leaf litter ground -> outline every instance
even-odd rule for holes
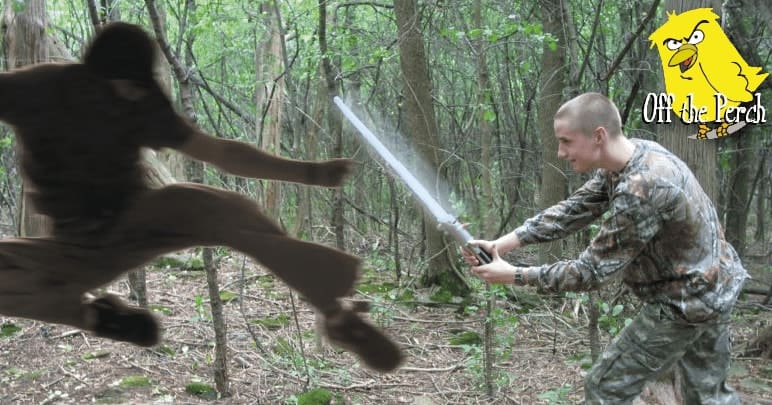
[[[295,299],[300,335],[297,328],[288,289],[262,269],[246,262],[243,306],[239,300],[242,258],[223,259],[219,273],[228,337],[230,397],[213,399],[207,388],[213,386],[214,333],[211,326],[204,272],[171,268],[149,268],[147,274],[148,300],[165,326],[163,343],[151,350],[102,339],[62,326],[0,316],[0,404],[45,404],[62,403],[147,404],[162,403],[293,404],[302,392],[320,387],[332,393],[332,404],[563,404],[582,403],[582,378],[589,354],[586,321],[581,312],[571,311],[571,302],[549,308],[547,303],[517,316],[517,327],[497,326],[493,398],[486,396],[480,346],[474,341],[449,343],[464,332],[482,332],[483,313],[457,316],[458,306],[441,304],[419,305],[396,304],[377,293],[357,293],[359,297],[374,300],[371,318],[386,329],[404,348],[408,359],[398,372],[382,375],[363,368],[352,355],[323,345],[319,351],[314,326],[314,314],[306,303]],[[769,310],[751,296],[736,309],[734,331],[734,358],[730,384],[744,396],[744,403],[772,404],[772,366],[760,358],[743,357],[744,347],[770,321]],[[124,297],[129,295],[128,282],[120,279],[107,289]],[[504,313],[516,314],[519,305],[498,301]],[[636,403],[658,403],[639,399]]]

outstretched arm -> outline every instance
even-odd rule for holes
[[[648,198],[644,199],[632,193],[623,193],[616,197],[611,208],[613,214],[601,223],[600,230],[598,234],[578,259],[561,261],[553,264],[533,267],[515,267],[501,261],[472,269],[483,277],[491,273],[491,277],[504,274],[510,276],[510,280],[516,284],[536,286],[544,290],[553,292],[570,291],[586,291],[595,289],[617,275],[633,261],[659,231],[662,225],[660,216]]]
[[[609,186],[605,176],[600,171],[596,171],[590,179],[567,199],[555,205],[544,210],[514,230],[512,234],[503,236],[499,242],[500,253],[506,252],[507,247],[520,247],[529,244],[546,242],[561,239],[583,228],[601,216],[609,207]]]
[[[608,207],[609,200],[606,179],[601,173],[596,171],[592,178],[567,199],[543,211],[527,221],[523,225],[493,241],[477,240],[469,241],[470,244],[478,246],[484,250],[490,252],[494,244],[499,254],[504,254],[528,244],[550,241],[560,239],[582,228],[603,214]],[[474,255],[465,250],[462,254],[466,262],[475,267],[480,264]]]
[[[340,186],[345,178],[353,169],[353,161],[346,159],[338,159],[316,162],[309,162],[284,158],[267,153],[253,146],[243,142],[217,138],[196,130],[185,142],[176,149],[195,159],[210,163],[231,174],[244,177],[279,180],[320,186],[335,187]]]

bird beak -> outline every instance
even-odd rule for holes
[[[697,59],[697,49],[695,45],[689,44],[687,43],[680,47],[676,53],[672,56],[668,63],[669,67],[679,66],[681,73],[685,72],[695,64]]]

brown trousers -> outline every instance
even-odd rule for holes
[[[307,298],[312,305],[323,312],[339,308],[337,298],[351,293],[358,274],[359,259],[335,249],[295,239],[287,235],[272,221],[262,214],[254,202],[236,193],[196,184],[177,184],[144,192],[119,218],[114,226],[100,238],[54,237],[8,239],[0,241],[0,314],[69,325],[89,331],[94,326],[85,324],[83,294],[114,280],[126,272],[144,264],[162,254],[196,246],[226,246],[244,253],[264,265],[289,286]]]

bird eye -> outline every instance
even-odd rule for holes
[[[688,41],[689,44],[695,45],[703,41],[704,39],[704,33],[700,30],[695,30],[691,35],[691,36]]]
[[[675,50],[681,47],[682,43],[679,41],[675,39],[669,39],[665,41],[665,44],[669,50]]]

